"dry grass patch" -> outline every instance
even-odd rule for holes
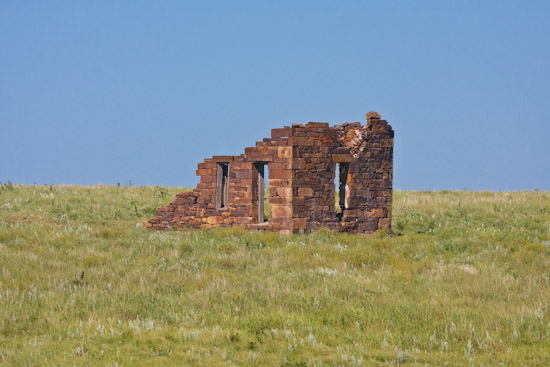
[[[179,189],[158,187],[68,186],[37,186],[3,185],[0,189],[0,366],[31,365],[171,366],[176,365],[215,366],[239,365],[306,366],[461,366],[504,365],[547,366],[550,362],[550,192],[480,192],[458,191],[422,192],[395,191],[393,233],[368,236],[319,231],[309,235],[282,236],[271,233],[250,233],[237,228],[182,232],[152,232],[142,227],[157,207],[170,201]]]

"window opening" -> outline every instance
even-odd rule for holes
[[[343,212],[347,207],[347,199],[346,195],[349,190],[346,190],[347,184],[347,180],[349,168],[349,163],[337,163],[335,166],[335,210],[339,218],[343,217]]]
[[[266,168],[267,164],[262,162],[256,162],[255,165],[258,175],[257,197],[258,207],[258,211],[257,215],[258,219],[258,223],[263,223],[268,221],[269,211],[269,196],[268,185],[269,187],[268,171]]]
[[[221,162],[217,166],[216,196],[216,205],[217,209],[228,209],[228,190],[229,186],[228,182],[229,172],[229,163]]]
[[[269,167],[267,163],[265,164],[264,177],[264,184],[263,189],[264,195],[263,202],[264,206],[263,217],[264,222],[267,222],[269,219],[270,208],[269,204],[270,192],[269,187],[270,189],[269,182]]]

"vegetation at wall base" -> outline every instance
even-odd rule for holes
[[[379,233],[369,236],[320,230],[309,235],[282,236],[274,233],[254,233],[235,228],[173,232],[153,232],[143,227],[158,206],[169,204],[178,188],[121,186],[26,186],[9,184],[0,185],[0,366],[398,366],[550,366],[550,193],[538,191],[502,192],[441,191],[437,192],[394,192],[393,234]]]

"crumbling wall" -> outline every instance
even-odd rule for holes
[[[149,220],[146,226],[150,228],[161,230],[168,230],[174,228],[209,228],[238,225],[251,229],[259,229],[272,230],[288,233],[292,233],[292,198],[290,189],[292,153],[288,137],[284,137],[291,129],[273,129],[273,137],[265,139],[261,142],[257,142],[255,147],[245,148],[245,154],[238,156],[214,156],[199,164],[196,173],[200,177],[200,181],[192,192],[186,192],[178,193],[175,200],[167,206],[159,208],[156,213],[156,217]],[[258,174],[255,163],[267,164],[269,171],[269,199],[270,219],[266,224],[258,210]],[[217,202],[219,189],[218,175],[220,163],[228,163],[228,201],[226,207],[220,208]]]
[[[387,121],[380,119],[380,115],[371,111],[367,116],[367,125],[361,126],[356,123],[344,126],[339,135],[339,139],[345,146],[349,146],[350,152],[354,159],[350,160],[347,181],[346,197],[347,207],[343,212],[341,223],[342,230],[347,231],[371,233],[379,229],[391,229],[392,184],[393,170],[393,141],[394,133]]]
[[[207,228],[236,225],[251,229],[276,231],[289,234],[324,227],[345,231],[371,233],[379,229],[390,229],[391,219],[393,160],[393,131],[390,125],[375,112],[368,112],[365,126],[357,122],[330,127],[328,123],[310,122],[305,125],[297,124],[272,131],[271,137],[256,143],[255,147],[245,148],[244,154],[237,156],[215,156],[199,164],[197,172],[201,180],[193,191],[177,194],[175,201],[157,210],[156,217],[149,220],[146,227],[162,230],[177,228]],[[262,175],[260,171],[263,166],[267,167],[269,179],[269,220],[264,222],[261,207]],[[341,207],[339,214],[335,211],[335,192],[340,192],[340,199],[336,206]],[[335,173],[338,164],[341,179],[335,184]]]

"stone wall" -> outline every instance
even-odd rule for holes
[[[379,229],[390,229],[391,220],[393,159],[393,131],[390,125],[375,112],[368,112],[365,126],[357,122],[330,127],[328,123],[311,122],[304,125],[299,124],[272,130],[271,137],[256,143],[255,147],[245,148],[244,154],[237,156],[215,156],[199,164],[197,172],[200,182],[194,190],[177,194],[176,199],[167,206],[158,209],[155,218],[148,220],[147,227],[160,230],[194,228],[207,228],[238,225],[249,229],[277,231],[288,234],[324,227],[343,231],[371,233]],[[262,213],[262,169],[267,166],[269,179],[269,210],[268,221],[264,221]],[[335,207],[335,197],[337,191],[341,193],[339,203]],[[336,167],[340,173],[340,181],[335,184]]]

